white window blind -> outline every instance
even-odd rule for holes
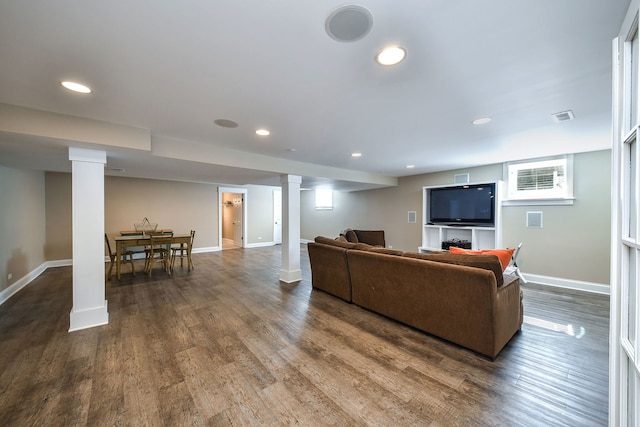
[[[563,156],[555,158],[522,162],[507,163],[507,200],[534,200],[557,199],[573,199],[572,171],[572,156]]]
[[[315,209],[333,209],[333,193],[331,189],[315,189]]]

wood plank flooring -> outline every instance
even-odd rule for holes
[[[107,293],[110,324],[68,334],[72,295],[72,272],[70,267],[51,268],[0,307],[0,426],[120,426],[262,425],[349,426],[603,426],[607,424],[608,355],[608,297],[547,288],[530,284],[524,286],[525,326],[493,362],[464,349],[311,289],[309,261],[302,245],[303,281],[295,284],[279,283],[280,246],[194,255],[195,271],[177,269],[172,277],[156,271],[151,279],[141,273],[133,277],[125,270],[122,280],[108,282]]]

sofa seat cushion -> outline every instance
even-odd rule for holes
[[[414,258],[440,262],[457,265],[480,268],[492,271],[496,279],[497,287],[501,287],[504,283],[503,271],[500,261],[496,255],[482,255],[456,254],[443,252],[433,253],[412,253],[406,252],[403,256]]]
[[[483,255],[496,255],[500,260],[502,267],[503,273],[510,263],[514,252],[514,248],[502,249],[497,249],[475,250],[464,249],[456,247],[450,247],[449,250],[452,254],[460,254]]]

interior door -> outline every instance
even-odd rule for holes
[[[274,190],[273,194],[274,222],[274,244],[282,244],[282,192],[279,190]]]
[[[613,44],[613,107],[612,218],[611,290],[610,331],[610,385],[609,426],[638,426],[640,421],[640,317],[638,310],[640,303],[639,281],[640,273],[640,164],[640,152],[638,145],[640,126],[640,116],[638,112],[639,85],[638,72],[640,59],[638,37],[639,0],[632,0],[626,17],[619,34]]]
[[[233,207],[233,238],[235,246],[243,247],[243,232],[242,234],[243,226],[243,199],[242,194],[234,194]]]

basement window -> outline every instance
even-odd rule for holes
[[[507,192],[504,205],[568,205],[573,204],[573,154],[554,157],[516,162],[504,163],[504,173],[507,184]]]
[[[331,189],[315,189],[315,208],[319,210],[328,210],[333,209],[333,193]]]

